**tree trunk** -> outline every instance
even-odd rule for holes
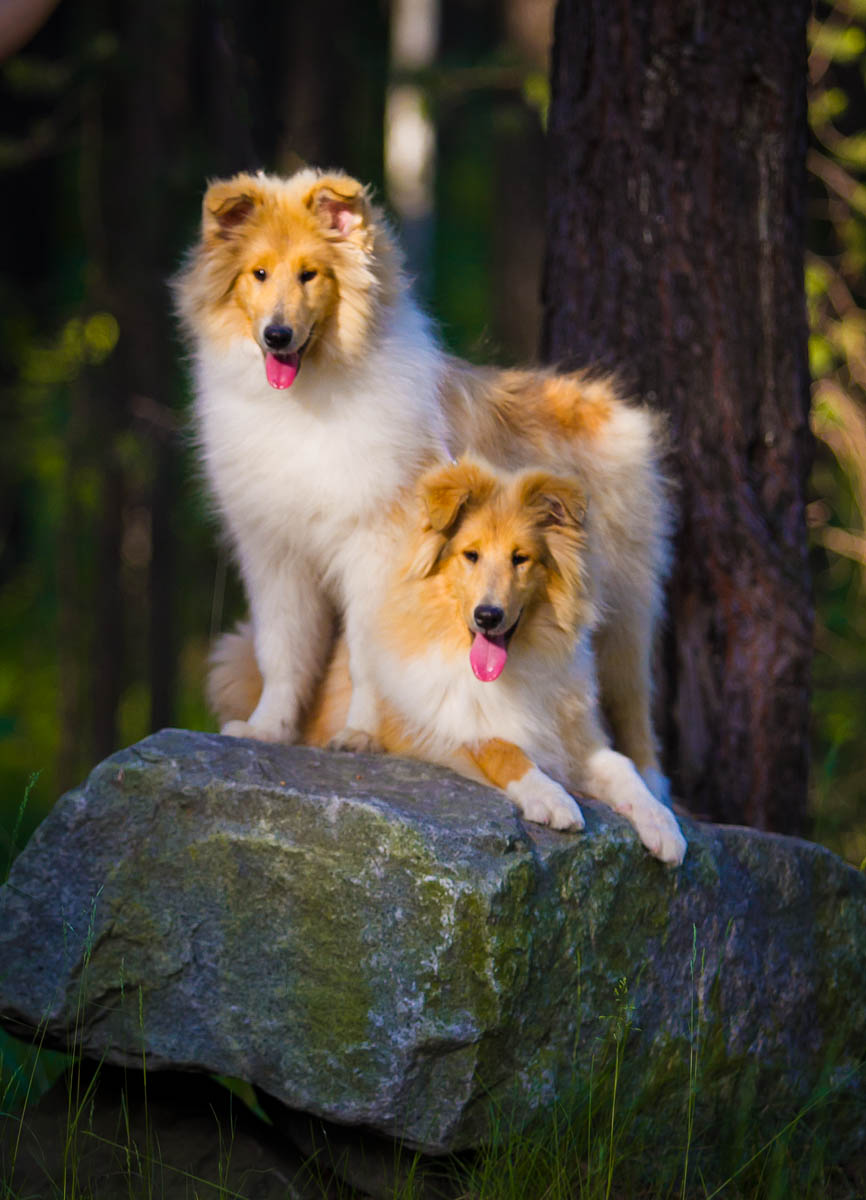
[[[680,518],[660,692],[666,760],[676,791],[693,810],[719,819],[790,832],[803,831],[806,815],[812,612],[804,516],[804,494],[810,457],[803,260],[807,0],[724,0],[716,5],[697,0],[559,0],[552,71],[545,354],[565,366],[598,362],[620,369],[628,385],[669,415]]]

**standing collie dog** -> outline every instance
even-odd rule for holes
[[[353,689],[345,724],[334,740],[340,747],[362,749],[373,745],[377,723],[371,632],[381,605],[383,566],[388,560],[392,514],[408,502],[420,474],[434,463],[470,449],[501,470],[537,464],[580,477],[593,510],[600,623],[594,635],[602,702],[617,748],[634,761],[654,790],[662,790],[650,720],[650,654],[666,562],[669,507],[658,465],[659,429],[649,412],[624,404],[608,381],[577,374],[476,368],[447,356],[411,297],[393,236],[362,185],[345,174],[304,169],[288,179],[244,174],[210,185],[204,199],[201,237],[175,283],[178,308],[193,349],[199,441],[207,474],[237,556],[250,603],[256,658],[263,676],[262,693],[248,723],[223,730],[283,742],[297,739],[302,706],[324,669],[334,615],[345,625]]]
[[[428,472],[420,481],[417,497],[399,520],[391,561],[375,565],[386,580],[370,647],[380,716],[374,734],[386,750],[437,762],[503,789],[528,819],[563,830],[583,827],[581,811],[562,785],[600,799],[628,818],[651,853],[667,863],[681,863],[686,845],[673,814],[650,793],[630,761],[609,747],[599,718],[591,632],[595,619],[589,546],[594,536],[579,482],[536,469],[508,475],[466,460]],[[221,721],[246,722],[259,700],[261,681],[248,628],[218,639],[207,684],[210,702]],[[320,690],[301,725],[301,741],[325,746],[345,723],[350,689],[345,639],[340,639]]]

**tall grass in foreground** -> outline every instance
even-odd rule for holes
[[[866,1150],[849,1161],[839,1162],[840,1129],[859,1130],[861,1147],[866,1126],[866,1100],[852,1088],[855,1072],[838,1077],[828,1062],[826,1076],[794,1117],[780,1115],[754,1088],[755,1075],[746,1068],[735,1076],[719,1056],[716,1037],[700,1017],[696,984],[704,965],[694,939],[691,958],[692,1002],[689,1043],[678,1059],[652,1078],[648,1069],[623,980],[618,986],[616,1011],[588,1063],[553,1109],[528,1128],[516,1132],[501,1120],[491,1140],[464,1169],[462,1196],[469,1200],[613,1200],[716,1200],[863,1200],[866,1195]]]
[[[691,1036],[678,1061],[648,1080],[639,1030],[635,1029],[625,980],[617,986],[614,1009],[606,1030],[566,1093],[526,1128],[514,1129],[505,1113],[494,1112],[491,1139],[481,1150],[437,1162],[402,1152],[390,1194],[394,1200],[430,1200],[434,1196],[475,1200],[675,1200],[862,1200],[866,1193],[866,1155],[843,1163],[833,1157],[839,1128],[866,1125],[866,1108],[831,1073],[793,1119],[779,1120],[751,1085],[747,1071],[734,1081],[720,1065],[703,1062],[711,1040],[693,1007]],[[189,1162],[168,1161],[161,1151],[159,1128],[148,1119],[146,1066],[134,1074],[137,1094],[145,1093],[144,1111],[133,1114],[125,1091],[118,1096],[112,1135],[107,1136],[94,1101],[101,1070],[74,1058],[48,1095],[66,1103],[60,1147],[41,1146],[47,1170],[35,1189],[32,1178],[32,1106],[53,1070],[44,1071],[43,1053],[22,1051],[8,1038],[0,1078],[0,1200],[151,1200],[168,1197],[232,1200],[260,1195],[261,1180],[238,1178],[233,1171],[235,1121],[214,1118],[210,1177],[198,1176]],[[359,1194],[330,1169],[341,1165],[321,1151],[310,1159],[285,1196],[346,1200]],[[16,1165],[27,1144],[29,1190],[16,1182]],[[101,1153],[99,1177],[111,1183],[95,1183],[88,1168],[97,1149]],[[692,945],[692,979],[699,969],[698,950]],[[234,1098],[251,1098],[248,1090],[233,1084]],[[267,1141],[272,1131],[261,1121],[261,1139]]]
[[[666,1059],[649,1071],[626,979],[617,981],[601,1035],[588,1045],[580,1026],[575,1033],[572,1083],[528,1125],[516,1129],[505,1112],[491,1109],[491,1136],[483,1149],[436,1162],[396,1149],[392,1200],[689,1200],[863,1200],[866,1195],[866,1148],[840,1162],[846,1129],[863,1148],[866,1114],[862,1070],[840,1074],[829,1058],[822,1080],[794,1118],[781,1114],[758,1089],[756,1069],[727,1061],[722,1033],[704,1014],[699,998],[707,994],[704,965],[693,926],[688,1037],[672,1045]],[[245,1136],[273,1143],[273,1133],[248,1083],[219,1079],[226,1102],[213,1106],[211,1170],[207,1179],[191,1169],[189,1160],[169,1162],[148,1105],[149,1073],[144,1053],[138,1070],[129,1072],[129,1086],[111,1092],[112,1111],[106,1125],[104,1097],[98,1097],[102,1066],[43,1048],[44,1027],[29,1047],[0,1032],[0,1200],[246,1200],[263,1195],[261,1177],[235,1169],[236,1113],[244,1116]],[[360,1194],[339,1178],[339,1165],[320,1151],[309,1159],[284,1200],[348,1200]],[[85,946],[72,1048],[83,1026],[96,897],[92,908]],[[61,1115],[53,1145],[33,1143],[42,1099]],[[138,990],[139,1026],[144,1034],[145,1014]],[[22,802],[18,826],[33,783],[32,779]],[[100,1167],[96,1174],[90,1169],[98,1152]],[[578,990],[575,1011],[583,1012]]]

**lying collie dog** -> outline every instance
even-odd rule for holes
[[[345,628],[353,689],[338,747],[371,748],[377,723],[375,667],[367,650],[381,605],[383,566],[388,560],[391,515],[406,504],[426,467],[470,450],[502,470],[537,464],[580,477],[593,510],[599,623],[594,635],[602,702],[617,747],[633,761],[656,791],[663,789],[650,721],[650,655],[667,555],[669,503],[658,466],[660,439],[652,414],[621,401],[609,381],[578,374],[476,368],[447,356],[411,297],[393,236],[360,182],[340,173],[305,169],[289,178],[243,174],[210,185],[204,198],[201,237],[174,283],[178,308],[193,349],[198,436],[206,472],[237,557],[250,603],[255,653],[264,680],[260,697],[243,729],[264,740],[296,740],[302,708],[323,671],[335,616]]]
[[[609,747],[598,713],[592,631],[596,619],[591,566],[592,533],[582,489],[576,480],[533,469],[508,476],[470,460],[425,473],[396,535],[391,560],[370,566],[386,578],[368,657],[373,664],[379,716],[372,731],[385,749],[450,766],[463,774],[501,787],[529,820],[565,830],[584,826],[580,810],[565,788],[594,796],[627,817],[650,852],[667,863],[681,863],[686,845],[673,814],[650,793],[630,761]],[[263,689],[249,630],[222,636],[214,650],[207,692],[216,715],[242,733]],[[350,689],[346,641],[339,641],[319,693],[302,722],[301,741],[325,746],[345,724]]]

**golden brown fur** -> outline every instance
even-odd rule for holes
[[[393,284],[398,271],[397,250],[373,216],[366,188],[339,172],[317,173],[305,188],[291,189],[265,175],[240,174],[210,186],[203,206],[202,239],[176,283],[179,311],[192,336],[198,336],[203,325],[211,336],[229,339],[236,336],[256,338],[256,322],[263,313],[281,309],[287,324],[299,330],[302,343],[316,327],[306,357],[350,365],[367,347],[376,326],[376,311],[393,299]],[[328,213],[339,212],[339,225],[331,228]],[[267,278],[259,282],[251,270],[264,269]],[[301,283],[305,271],[315,271],[313,278]]]
[[[288,179],[246,174],[212,184],[204,199],[201,237],[176,283],[178,306],[195,351],[200,440],[204,463],[232,540],[249,594],[257,660],[263,669],[263,694],[244,728],[261,738],[293,741],[326,658],[335,612],[346,629],[354,688],[340,745],[362,746],[376,720],[364,648],[381,607],[370,577],[369,561],[388,561],[393,514],[402,512],[422,471],[449,454],[474,453],[505,472],[533,466],[581,479],[594,535],[588,553],[597,623],[594,642],[603,702],[617,746],[661,789],[650,718],[650,655],[667,557],[670,504],[659,467],[662,442],[657,418],[624,402],[610,380],[589,375],[474,367],[445,355],[411,298],[392,233],[364,186],[340,172],[304,170]],[[299,373],[280,394],[265,371],[264,329],[275,320],[289,328]]]
[[[467,654],[472,640],[473,611],[479,603],[495,604],[505,612],[503,627],[510,628],[522,613],[518,644],[532,648],[541,660],[568,661],[580,633],[595,620],[585,562],[584,497],[578,480],[529,470],[513,477],[501,477],[479,462],[467,461],[429,471],[419,485],[425,517],[420,530],[406,531],[406,556],[379,614],[380,638],[402,658],[412,658],[436,646],[441,654]]]
[[[556,779],[573,789],[586,789],[628,816],[652,852],[669,863],[681,861],[685,846],[674,819],[652,798],[628,762],[609,749],[598,715],[589,631],[595,620],[585,497],[578,480],[537,469],[506,475],[471,460],[430,470],[420,481],[416,499],[406,508],[395,544],[394,563],[380,565],[388,580],[378,618],[374,651],[379,719],[375,734],[382,749],[448,765],[469,777],[501,787],[528,818],[565,829],[582,827],[580,811]],[[246,721],[256,704],[261,684],[248,627],[217,642],[209,676],[209,699],[221,721]],[[346,641],[341,637],[302,725],[302,741],[325,746],[345,724],[351,689]],[[494,606],[502,615],[500,629],[512,631],[503,672],[488,683],[473,676],[469,655],[477,634],[478,605]]]
[[[376,566],[388,574],[389,586],[378,618],[379,641],[403,661],[429,652],[432,646],[445,661],[459,660],[466,671],[472,636],[473,610],[482,599],[502,605],[507,628],[520,616],[518,643],[523,652],[536,656],[539,679],[569,660],[578,636],[595,621],[585,559],[585,499],[578,480],[533,470],[505,480],[477,461],[465,460],[451,466],[433,468],[420,480],[415,501],[393,517],[401,522],[395,563]],[[248,621],[235,632],[222,635],[212,649],[207,680],[207,702],[221,723],[249,720],[263,687]],[[342,635],[335,640],[327,671],[304,712],[301,741],[324,747],[343,726],[351,690],[346,640]],[[394,711],[380,695],[382,724],[377,732],[385,750],[422,756],[429,732],[421,726],[411,733],[409,720]],[[467,552],[480,556],[474,564],[466,560]],[[525,560],[515,565],[515,554]]]

